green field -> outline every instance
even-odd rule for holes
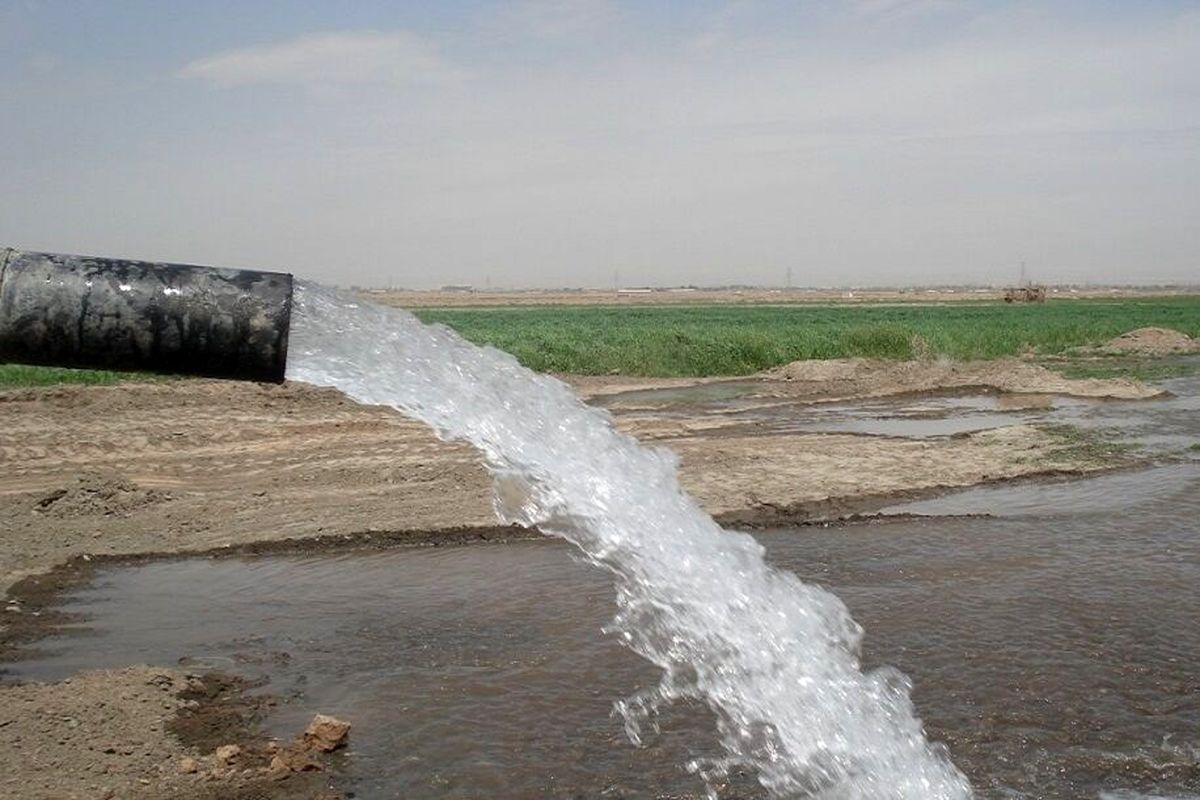
[[[523,364],[540,371],[582,374],[617,373],[640,376],[695,376],[747,374],[800,359],[863,357],[894,359],[944,355],[956,359],[994,358],[1032,352],[1047,356],[1085,345],[1097,345],[1131,329],[1149,326],[1170,327],[1193,336],[1200,335],[1200,296],[1062,301],[1036,305],[1012,305],[957,302],[935,305],[671,306],[667,307],[559,306],[416,310],[422,321],[446,323],[472,341],[513,352]]]
[[[956,359],[990,358],[1028,353],[1050,356],[1081,346],[1096,345],[1131,329],[1148,326],[1168,327],[1200,337],[1200,296],[1060,301],[1037,305],[957,302],[933,305],[647,306],[531,306],[416,310],[423,321],[445,323],[476,343],[490,344],[513,353],[523,364],[540,371],[582,374],[618,373],[635,376],[693,376],[744,375],[799,359],[854,357],[901,359],[944,355]],[[111,383],[135,377],[120,373],[38,368],[0,365],[0,388],[61,383]],[[1124,364],[1059,365],[1099,375],[1122,372]]]
[[[10,388],[67,384],[93,384],[97,385],[110,384],[131,380],[162,379],[155,376],[99,370],[72,369],[49,367],[40,367],[10,364],[0,364],[0,388]]]

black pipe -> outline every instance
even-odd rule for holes
[[[53,366],[144,371],[271,382],[284,380],[292,295],[292,276],[287,274],[20,251],[10,248],[0,251],[0,362]]]

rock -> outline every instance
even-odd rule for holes
[[[322,769],[320,764],[314,760],[310,756],[300,745],[281,748],[274,755],[267,770],[268,776],[275,780],[281,780],[293,772],[318,771]]]
[[[310,750],[317,750],[323,752],[331,752],[346,744],[351,726],[350,723],[322,714],[317,714],[305,730],[303,736],[303,745]]]
[[[199,771],[199,763],[195,758],[189,757],[185,757],[179,761],[178,768],[179,772],[185,774],[193,774]]]
[[[240,757],[242,750],[240,746],[235,744],[229,744],[218,747],[214,753],[218,761],[227,765],[232,763]]]

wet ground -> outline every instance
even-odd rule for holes
[[[181,561],[105,571],[95,586],[72,597],[72,607],[91,617],[80,635],[52,640],[47,657],[14,665],[18,677],[56,679],[80,669],[143,662],[216,668],[270,679],[269,691],[288,698],[269,722],[279,732],[293,731],[316,709],[354,721],[354,750],[347,759],[346,784],[361,797],[640,796],[699,793],[703,786],[680,765],[716,750],[710,720],[697,709],[679,709],[663,717],[663,731],[639,750],[626,741],[611,702],[655,681],[655,670],[600,634],[613,605],[608,579],[555,541],[304,557]],[[933,737],[944,741],[983,797],[1074,798],[1124,791],[1176,796],[1200,789],[1200,465],[1180,464],[1072,483],[1003,490],[980,489],[898,510],[926,513],[989,513],[995,517],[944,517],[759,535],[775,564],[837,591],[868,631],[864,660],[897,665],[915,680],[915,701]],[[728,794],[754,794],[754,783],[746,775]]]
[[[993,419],[1067,422],[1119,434],[1157,454],[1155,466],[1073,481],[978,488],[884,510],[902,516],[862,525],[757,532],[774,564],[837,591],[867,630],[863,661],[898,666],[914,679],[914,699],[932,737],[944,742],[983,798],[1171,798],[1200,796],[1200,476],[1200,379],[1164,381],[1176,397],[1152,402],[1071,401],[980,395],[908,398],[777,410],[737,385],[715,384],[671,396],[623,397],[620,402],[685,408],[707,405],[766,424],[810,412],[819,429],[894,436],[946,436]],[[70,596],[68,609],[87,617],[72,634],[39,643],[42,656],[10,665],[15,678],[58,679],[84,669],[141,662],[217,669],[269,680],[264,690],[283,699],[266,723],[288,737],[318,710],[355,723],[341,783],[359,797],[631,797],[700,795],[704,785],[683,767],[694,758],[717,754],[711,719],[702,708],[673,708],[641,748],[632,747],[611,712],[613,701],[656,682],[656,671],[601,633],[613,609],[610,581],[555,541],[236,559],[195,559],[102,569],[93,585]],[[722,797],[759,796],[752,775],[740,775],[721,790]]]
[[[1197,435],[1195,418],[1200,415],[1200,374],[1159,381],[1155,384],[1171,393],[1171,397],[1151,400],[1093,400],[1052,395],[977,392],[896,396],[846,402],[812,402],[802,398],[787,398],[776,385],[750,381],[731,381],[686,387],[618,393],[601,398],[601,403],[618,413],[637,413],[679,419],[718,415],[731,425],[765,434],[820,432],[908,438],[944,437],[1024,423],[1070,424],[1119,436],[1126,441],[1160,453],[1187,454]],[[1178,358],[1181,363],[1198,364],[1197,358]]]

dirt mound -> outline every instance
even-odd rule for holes
[[[955,362],[948,359],[925,361],[888,361],[861,359],[798,361],[762,374],[765,379],[789,383],[801,392],[811,392],[807,387],[816,387],[825,398],[856,398],[885,396],[894,394],[984,389],[1017,394],[1052,394],[1092,398],[1143,399],[1160,395],[1163,391],[1129,379],[1069,379],[1043,367],[1016,359],[973,362]]]
[[[88,516],[123,516],[137,509],[169,500],[173,497],[169,492],[153,489],[143,489],[118,472],[97,472],[83,473],[72,485],[52,491],[36,501],[34,511],[57,519]]]
[[[764,373],[766,377],[787,381],[808,382],[820,382],[852,380],[864,376],[872,371],[872,364],[868,360],[860,358],[848,359],[808,360],[795,361]]]
[[[1186,334],[1169,328],[1147,327],[1130,331],[1112,339],[1105,344],[1106,349],[1127,353],[1151,355],[1159,355],[1200,350],[1200,340],[1194,339]]]

